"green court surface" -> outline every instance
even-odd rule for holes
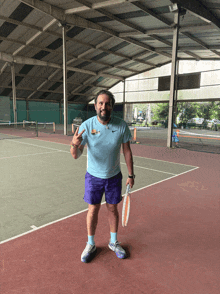
[[[63,218],[77,213],[88,208],[83,199],[84,191],[84,178],[87,164],[86,147],[83,154],[78,160],[74,160],[69,151],[69,145],[43,141],[35,139],[19,139],[0,140],[0,166],[1,200],[0,215],[1,227],[0,238],[2,242],[9,239],[17,236]],[[133,192],[164,181],[195,169],[197,167],[134,156],[134,167],[136,176],[135,185],[132,190]],[[123,176],[123,192],[125,192],[125,184],[127,176],[127,168],[122,154],[121,157],[121,168]]]

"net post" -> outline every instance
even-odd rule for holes
[[[55,133],[55,122],[53,122],[53,133]]]
[[[23,120],[23,128],[25,128],[25,120]]]
[[[36,122],[36,137],[38,137],[38,122],[36,120],[35,124]]]
[[[138,129],[134,128],[134,136],[133,140],[136,141],[137,130]]]
[[[74,134],[75,128],[73,123],[72,126],[72,134]]]

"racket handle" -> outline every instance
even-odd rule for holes
[[[130,191],[130,185],[128,184],[126,189],[126,193],[129,193]]]

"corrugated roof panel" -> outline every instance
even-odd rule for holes
[[[71,24],[72,28],[68,29],[67,36],[74,40],[67,42],[67,58],[68,60],[81,54],[85,53],[82,58],[72,62],[69,66],[79,66],[77,68],[90,70],[94,72],[103,71],[108,74],[123,76],[133,76],[135,71],[147,71],[151,66],[143,62],[149,62],[156,65],[165,63],[171,59],[161,54],[155,53],[156,49],[161,47],[170,54],[172,53],[169,45],[173,40],[173,36],[172,31],[162,35],[163,40],[153,38],[146,35],[130,35],[134,43],[129,42],[122,38],[111,38],[111,34],[107,34],[100,29],[99,31],[76,26]],[[134,31],[133,25],[139,26],[141,31],[158,28],[168,28],[167,23],[173,23],[174,16],[169,10],[170,1],[166,0],[147,0],[141,2],[145,7],[150,9],[155,14],[165,19],[165,23],[152,16],[140,8],[136,6],[136,3],[124,3],[102,8],[122,20],[121,22],[110,18],[103,13],[87,10],[79,14],[82,18],[83,25],[83,18],[110,29],[118,33]],[[59,36],[54,36],[47,33],[41,33],[32,43],[41,48],[26,47],[17,54],[24,57],[29,57],[62,65],[62,29],[55,23],[48,30],[59,33]],[[52,91],[61,91],[62,87],[62,68],[58,71],[54,68],[42,66],[35,66],[27,64],[21,65],[16,64],[16,84],[20,87],[32,87],[35,89],[45,81],[41,79],[31,78],[31,76],[48,77],[54,72],[58,72],[53,78],[53,80],[44,85],[44,90],[47,86]],[[8,0],[1,3],[1,13],[18,21],[40,26],[42,28],[50,23],[53,18],[38,10],[32,8],[17,0]],[[219,44],[219,35],[217,30],[212,30],[206,31],[202,29],[196,32],[192,32],[189,26],[189,34],[197,39],[190,38],[186,35],[180,34],[179,39],[179,47],[190,46],[202,48],[196,51],[192,50],[193,53],[198,55],[202,58],[213,58],[220,57],[213,51],[204,49],[198,42],[202,42],[208,46]],[[110,87],[119,81],[115,79],[107,78],[102,74],[95,76],[78,72],[68,71],[68,85],[71,90],[91,95],[99,90],[91,86],[92,81],[97,85],[104,85]],[[13,38],[26,42],[35,35],[38,31],[25,28],[27,27],[7,22],[0,21],[0,35],[6,38]],[[191,26],[205,23],[202,19],[187,12],[186,15],[181,17],[181,26],[187,25]],[[84,6],[74,1],[65,2],[60,0],[47,0],[47,2],[63,9],[75,8]],[[0,40],[0,50],[12,54],[22,45]],[[61,100],[63,95],[46,92],[43,93],[39,92],[31,98],[51,99],[55,97]],[[11,84],[11,75],[10,68],[7,67],[6,72],[1,75],[0,78],[6,76],[4,85],[7,87]],[[206,1],[206,5],[212,8],[215,15],[220,11],[215,9],[218,2]],[[90,44],[97,46],[108,38],[111,39],[109,43],[104,42],[100,49],[90,50]],[[181,51],[177,55],[182,58],[193,58],[189,55]],[[89,44],[85,46],[74,41],[75,38]],[[85,102],[87,98],[81,96],[73,98]],[[152,46],[152,53],[145,49],[145,45]],[[132,58],[137,58],[141,61],[127,60],[126,56]],[[2,89],[2,93],[11,93],[10,89]],[[19,91],[19,95],[28,95],[27,91]],[[96,3],[104,1],[102,0],[95,1],[90,0],[90,3]],[[135,45],[136,40],[144,45]],[[1,69],[6,62],[0,62]],[[124,21],[128,22],[128,25],[121,23]],[[95,62],[102,62],[107,64],[99,64]],[[146,50],[145,54],[138,55]],[[105,51],[110,49],[112,53]],[[161,37],[159,31],[157,36]],[[117,64],[114,69],[112,65]],[[23,75],[28,75],[26,79]],[[82,84],[88,81],[86,85]],[[120,54],[123,56],[116,56]]]
[[[49,24],[53,19],[54,18],[40,11],[35,9],[25,18],[25,23],[26,23],[37,26],[42,27],[43,27]],[[56,24],[51,27],[50,26],[50,30],[53,30],[56,26],[56,29],[61,29],[58,26],[57,22]]]
[[[1,88],[4,86],[8,86],[8,85],[11,81],[11,73],[5,73],[1,75],[0,76],[0,84],[1,86],[0,90],[4,88]]]
[[[64,9],[68,9],[81,6],[83,5],[78,3],[79,2],[71,1],[55,0],[47,0],[47,3],[58,7]],[[89,2],[94,2],[90,0]]]
[[[12,53],[20,47],[20,46],[21,45],[10,42],[6,41],[2,41],[1,43],[0,41],[0,52],[7,52],[9,54],[14,54]]]
[[[37,38],[31,43],[31,45],[35,45],[41,47],[47,47],[52,49],[54,49],[50,47],[55,43],[55,44],[60,41],[56,41],[60,39],[61,39],[61,43],[60,47],[62,50],[62,38],[59,38],[59,37],[47,34],[43,34]]]
[[[0,4],[1,11],[1,15],[3,15],[7,17],[9,17],[14,10],[15,12],[15,9],[19,6],[20,2],[18,1],[11,0],[7,0]]]
[[[164,7],[166,7],[170,5],[171,5],[171,4],[170,0],[156,0],[158,1],[152,0],[149,0],[144,2],[147,2],[148,7],[154,9],[152,8],[157,8],[155,9],[159,10]]]

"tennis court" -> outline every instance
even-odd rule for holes
[[[177,149],[132,144],[136,179],[132,193],[130,218],[127,228],[122,228],[120,219],[119,238],[128,255],[127,259],[123,261],[117,259],[107,246],[109,238],[109,229],[104,202],[100,214],[96,237],[97,255],[90,264],[83,264],[80,260],[80,256],[87,240],[86,225],[86,215],[87,205],[83,202],[84,184],[84,177],[86,169],[86,148],[82,157],[77,160],[72,159],[69,150],[70,136],[48,135],[31,138],[16,137],[0,141],[1,183],[1,269],[3,276],[2,289],[4,293],[81,293],[142,293],[158,294],[183,293],[218,293],[219,285],[219,263],[217,258],[219,251],[218,221],[219,217],[219,156],[215,154],[208,154]],[[121,166],[124,179],[127,175],[127,167],[121,154]],[[122,189],[125,193],[125,179]],[[118,207],[121,212],[122,203]]]
[[[39,227],[67,216],[81,211],[87,208],[87,204],[83,202],[84,188],[84,178],[87,160],[86,151],[80,159],[75,161],[71,156],[69,150],[69,145],[37,140],[29,138],[10,138],[10,140],[2,140],[0,157],[1,165],[3,201],[4,205],[2,209],[7,212],[2,221],[3,226],[2,239],[1,241],[26,232],[34,228]],[[137,178],[135,185],[135,190],[139,190],[149,186],[194,170],[196,167],[188,165],[159,161],[141,157],[134,157],[134,162]],[[123,156],[121,158],[121,169],[125,179],[127,175],[127,168]],[[125,184],[122,189],[125,191]]]
[[[181,148],[194,151],[203,152],[209,153],[220,154],[220,133],[209,129],[174,129],[173,132],[174,134],[175,132],[178,139],[178,144],[173,143],[174,147]],[[156,146],[167,147],[167,129],[158,127],[136,127],[136,141],[142,144],[152,146]],[[131,131],[134,138],[134,128],[132,126]]]

